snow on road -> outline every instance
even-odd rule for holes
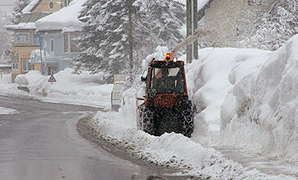
[[[1,107],[0,108],[0,115],[11,114],[19,114],[19,112],[17,110],[9,108]]]
[[[264,173],[249,166],[243,165],[226,157],[216,149],[225,148],[240,149],[241,153],[248,153],[271,161],[284,160],[285,166],[293,169],[297,168],[298,153],[297,128],[298,84],[297,73],[298,55],[295,50],[298,46],[298,36],[295,36],[282,48],[274,52],[253,49],[207,48],[199,51],[200,59],[186,66],[189,95],[197,106],[198,112],[195,117],[195,131],[190,139],[176,133],[167,133],[158,138],[136,129],[136,116],[135,95],[141,91],[141,82],[136,82],[133,87],[122,93],[126,104],[117,112],[110,111],[110,93],[113,85],[99,85],[96,80],[100,79],[103,75],[90,75],[86,73],[80,75],[72,74],[72,69],[67,69],[54,75],[58,82],[52,84],[47,82],[48,77],[41,76],[39,72],[33,71],[19,77],[21,81],[27,79],[28,87],[31,91],[29,96],[47,101],[89,105],[106,108],[105,112],[100,111],[95,115],[93,123],[98,135],[117,146],[126,149],[131,155],[154,163],[163,166],[183,169],[181,173],[214,179],[298,179],[294,176],[279,174],[279,172],[268,172]],[[25,92],[16,91],[16,84],[6,84],[2,82],[0,86],[0,94],[5,95],[13,94],[24,96]],[[298,170],[291,172],[297,176]],[[182,55],[181,60],[186,58]],[[148,60],[153,57],[149,56]]]

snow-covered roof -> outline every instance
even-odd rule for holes
[[[21,23],[14,25],[10,25],[4,26],[8,29],[17,30],[19,29],[20,30],[26,29],[27,30],[33,29],[36,29],[35,23],[34,22],[30,22],[28,23]]]
[[[32,0],[22,11],[23,14],[31,13],[36,6],[42,1],[40,0]]]
[[[210,0],[198,0],[198,8],[199,10],[205,6]]]
[[[59,11],[53,13],[37,21],[35,25],[36,25],[37,30],[41,31],[50,30],[60,30],[67,31],[80,30],[83,24],[82,22],[78,20],[78,17],[83,5],[86,1],[87,0],[74,0],[68,5],[70,6],[65,7]]]

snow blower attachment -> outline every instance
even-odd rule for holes
[[[146,94],[144,98],[137,98],[144,101],[138,108],[139,115],[138,120],[138,125],[140,129],[150,134],[158,136],[166,132],[173,132],[180,133],[190,138],[194,128],[194,124],[193,120],[194,116],[194,109],[192,103],[188,98],[184,66],[184,62],[176,59],[174,54],[167,53],[165,60],[156,60],[154,59],[150,62],[148,70],[147,77],[142,77],[142,81],[146,81]]]

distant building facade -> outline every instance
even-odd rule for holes
[[[67,7],[63,8],[63,9],[45,17],[39,20],[35,23],[37,32],[41,35],[44,53],[47,65],[47,73],[51,74],[55,73],[68,67],[72,67],[72,62],[74,58],[80,53],[78,46],[78,37],[80,34],[83,24],[83,22],[79,21],[78,18],[82,5],[86,0],[75,0]]]
[[[74,32],[62,32],[62,30],[41,30],[37,31],[39,32],[42,38],[42,42],[44,53],[43,53],[46,64],[47,70],[47,74],[53,74],[68,67],[72,67],[72,62],[73,58],[77,56],[79,52],[79,50],[77,46],[78,43],[76,38],[79,34],[80,33],[76,31]]]
[[[212,1],[205,10],[203,27],[211,33],[205,37],[207,41],[214,42],[216,47],[237,47],[237,41],[243,39],[241,38],[246,37],[256,30],[255,27],[255,21],[260,13],[268,10],[274,2],[274,0],[212,0]]]
[[[15,77],[19,74],[24,74],[31,70],[38,70],[42,71],[43,63],[42,65],[40,60],[40,62],[31,63],[31,53],[36,50],[40,49],[39,38],[38,33],[37,35],[36,29],[35,22],[40,19],[56,11],[58,11],[69,4],[71,0],[34,0],[25,7],[22,12],[23,14],[20,23],[15,25],[11,25],[7,26],[7,29],[13,31],[14,41],[12,49],[11,48],[12,63],[11,67],[12,71],[12,80],[14,81]]]

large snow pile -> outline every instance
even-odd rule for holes
[[[130,155],[135,158],[142,159],[160,166],[180,170],[181,172],[175,175],[186,175],[198,177],[202,179],[238,179],[257,180],[270,179],[275,180],[284,179],[291,180],[296,178],[284,175],[268,175],[261,173],[257,170],[243,167],[241,164],[225,158],[222,154],[212,148],[203,147],[200,143],[195,142],[188,138],[180,134],[172,133],[166,133],[159,137],[153,136],[136,129],[136,125],[131,114],[124,113],[129,116],[123,116],[123,114],[115,112],[97,112],[93,125],[100,137],[110,143],[126,151]]]
[[[200,127],[202,122],[207,121],[208,123],[208,129],[211,131],[220,131],[220,113],[222,105],[228,93],[234,86],[234,81],[237,81],[247,74],[256,71],[268,57],[269,52],[253,49],[232,49],[230,48],[216,49],[210,48],[212,49],[204,49],[199,51],[200,61],[195,61],[187,66],[187,74],[189,94],[199,110],[197,119],[201,123],[195,126]],[[231,105],[227,105],[222,108],[230,109]],[[199,131],[194,133],[200,133]]]
[[[232,81],[233,88],[226,97],[221,110],[221,116],[223,123],[226,128],[222,131],[220,140],[223,144],[246,147],[259,153],[269,153],[274,157],[282,158],[297,162],[298,158],[298,109],[298,54],[297,50],[298,46],[298,36],[295,36],[288,41],[286,45],[275,52],[272,52],[261,67],[256,71],[252,71],[245,76]],[[231,76],[237,76],[236,74],[242,72],[246,67],[235,69]]]
[[[52,83],[48,82],[50,76],[42,76],[39,71],[31,71],[26,74],[17,76],[16,81],[19,85],[17,86],[26,86],[30,91],[30,95],[41,100],[51,102],[69,103],[74,104],[94,106],[97,107],[110,108],[110,93],[113,86],[110,84],[103,85],[99,83],[103,79],[103,74],[92,74],[83,71],[80,75],[72,73],[74,69],[68,68],[54,75],[56,82]]]

